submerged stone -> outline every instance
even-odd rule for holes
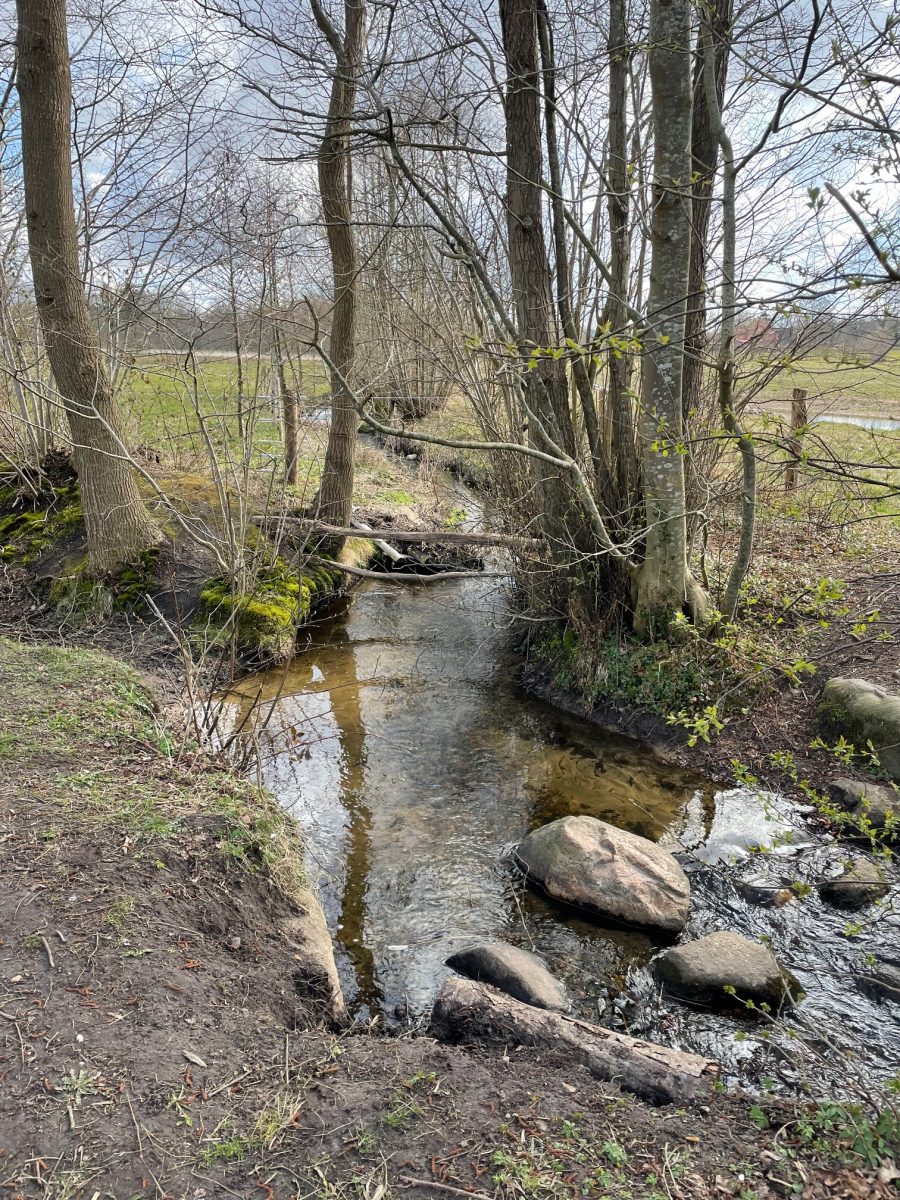
[[[796,898],[792,886],[793,881],[782,876],[757,875],[750,878],[736,881],[736,889],[748,903],[764,907],[779,907]]]
[[[849,909],[857,909],[884,897],[889,892],[889,887],[880,868],[874,863],[862,857],[855,857],[847,863],[841,875],[820,884],[819,893],[823,900],[837,907]]]
[[[879,957],[870,971],[857,977],[856,981],[859,988],[863,993],[879,1002],[886,1001],[900,1002],[900,960],[893,960]]]
[[[840,808],[850,814],[867,829],[883,830],[890,825],[900,831],[900,792],[891,786],[846,778],[839,778],[830,783],[827,790],[830,798]]]
[[[533,831],[517,847],[513,855],[529,881],[552,897],[599,917],[631,925],[679,932],[688,918],[690,890],[687,878],[674,856],[653,842],[588,816],[567,816]]]
[[[487,983],[528,1004],[549,1010],[566,1011],[569,1006],[565,989],[537,956],[525,950],[499,941],[480,944],[452,954],[446,961],[446,965],[459,973],[477,981]]]
[[[671,948],[656,958],[652,965],[654,975],[674,995],[695,1003],[716,1007],[728,1007],[747,1000],[757,1004],[765,1004],[774,1009],[790,1004],[802,995],[802,989],[794,977],[782,967],[768,947],[731,931],[719,931],[685,944]]]

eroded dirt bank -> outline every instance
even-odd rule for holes
[[[271,801],[199,754],[155,708],[144,677],[103,655],[2,639],[0,902],[0,1180],[11,1197],[375,1197],[471,1194],[482,1197],[703,1197],[783,1195],[889,1196],[893,1185],[860,1159],[853,1122],[816,1113],[798,1124],[796,1111],[718,1093],[701,1109],[650,1108],[597,1081],[562,1056],[510,1047],[507,1054],[441,1045],[424,1036],[395,1039],[332,1027],[333,1007],[309,922],[295,830]]]

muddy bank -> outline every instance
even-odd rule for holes
[[[797,1184],[810,1195],[890,1196],[873,1158],[857,1148],[870,1126],[810,1111],[801,1135],[791,1106],[714,1094],[702,1112],[644,1106],[557,1052],[509,1048],[504,1053],[438,1045],[429,1039],[328,1032],[330,993],[314,986],[297,932],[303,886],[291,830],[271,803],[179,739],[132,671],[99,655],[0,641],[5,703],[0,718],[2,836],[0,840],[0,1182],[13,1196],[51,1198],[111,1195],[282,1197],[431,1197],[448,1187],[493,1200],[519,1195],[654,1195],[663,1177],[673,1198],[774,1197]]]

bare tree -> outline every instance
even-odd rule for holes
[[[691,239],[691,0],[654,0],[651,6],[649,64],[653,108],[654,154],[651,238],[652,250],[640,416],[647,537],[644,560],[638,579],[636,618],[641,627],[667,626],[673,615],[688,606],[697,620],[705,614],[706,598],[688,569],[685,500],[685,433],[682,406],[682,382]]]
[[[123,445],[117,408],[88,309],[79,267],[70,156],[70,120],[71,90],[65,0],[18,0],[18,87],[21,106],[23,169],[28,236],[36,303],[48,356],[66,413],[79,480],[88,547],[88,570],[99,576],[134,558],[160,540],[160,533],[139,495],[135,472]]]

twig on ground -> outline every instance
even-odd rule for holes
[[[435,1190],[458,1196],[467,1197],[471,1200],[494,1200],[488,1194],[480,1191],[470,1191],[438,1182],[419,1179],[404,1175],[403,1174],[400,1178],[401,1182],[414,1186]]]
[[[54,970],[56,964],[50,947],[46,937],[41,936],[41,941],[46,953],[50,969]]]

